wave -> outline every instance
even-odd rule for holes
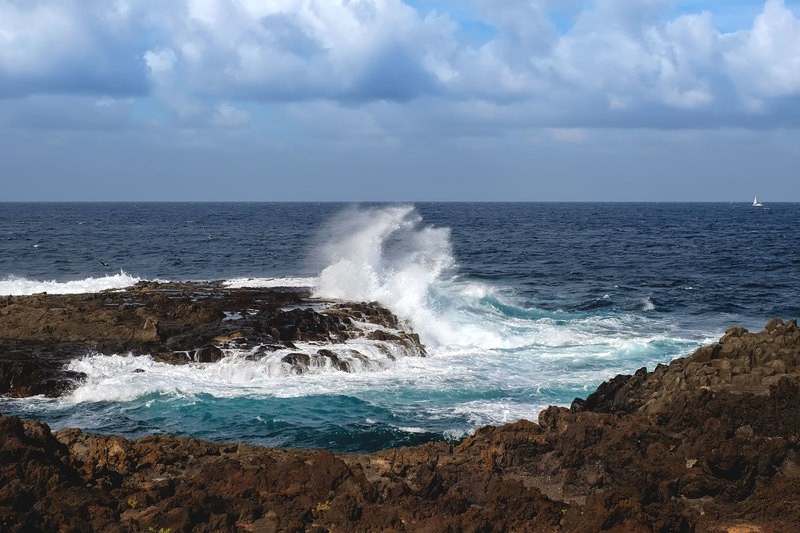
[[[321,345],[315,342],[295,342],[292,347],[265,353],[257,347],[250,350],[224,350],[226,356],[216,363],[190,363],[179,365],[155,361],[150,355],[138,356],[119,354],[91,354],[71,361],[68,366],[69,370],[86,374],[86,381],[66,398],[73,402],[128,401],[153,393],[185,395],[209,394],[215,397],[281,396],[291,397],[307,395],[314,383],[328,384],[335,389],[346,381],[369,382],[372,378],[365,375],[393,367],[397,361],[419,353],[411,353],[411,349],[397,344],[358,338],[341,344]],[[287,360],[307,355],[310,362],[299,370]],[[335,352],[337,363],[326,357],[316,357],[321,348]],[[341,365],[347,365],[348,372],[341,371]]]
[[[433,347],[474,345],[485,346],[497,345],[502,340],[484,328],[475,329],[481,300],[495,291],[492,287],[476,282],[458,282],[456,261],[452,249],[449,229],[426,226],[412,205],[375,208],[350,208],[335,217],[325,231],[324,244],[318,252],[325,267],[320,273],[314,293],[316,297],[346,300],[377,301],[408,322],[426,344]]]
[[[317,297],[362,301],[378,301],[412,324],[415,330],[430,344],[439,341],[435,328],[429,327],[438,321],[432,302],[432,289],[451,272],[455,264],[451,249],[449,229],[424,226],[412,205],[365,209],[352,208],[336,216],[325,230],[324,243],[320,251],[323,263],[328,265],[320,273],[315,291]]]
[[[325,231],[324,243],[319,252],[326,267],[320,272],[314,292],[315,296],[347,300],[378,301],[407,322],[434,354],[460,353],[466,350],[496,351],[501,350],[536,350],[542,347],[577,346],[587,347],[620,344],[651,335],[653,323],[640,312],[656,308],[648,298],[638,303],[637,308],[623,314],[612,309],[613,304],[607,296],[569,311],[550,311],[519,305],[509,288],[495,286],[460,276],[450,240],[450,229],[426,226],[413,206],[399,206],[349,209],[339,214]]]
[[[531,399],[545,406],[561,391],[567,395],[625,370],[638,368],[642,362],[659,362],[666,352],[680,353],[693,346],[694,342],[654,336],[649,338],[596,340],[593,344],[571,344],[564,342],[532,350],[443,352],[431,357],[403,357],[401,353],[387,354],[380,343],[364,341],[351,346],[367,356],[367,360],[355,358],[362,365],[351,372],[341,372],[329,365],[309,369],[300,375],[281,360],[288,353],[311,353],[320,347],[312,343],[299,343],[291,350],[283,350],[261,357],[253,357],[252,353],[232,350],[218,362],[177,365],[159,362],[150,357],[119,354],[90,354],[70,362],[67,369],[86,374],[84,384],[58,401],[72,404],[115,401],[124,402],[154,394],[178,398],[193,398],[205,394],[217,398],[293,398],[325,394],[376,395],[383,401],[396,401],[401,404],[427,398],[438,398],[433,411],[444,408],[460,414],[465,405],[480,404],[481,415],[488,421],[501,422],[507,419],[495,415],[509,402],[520,405],[514,414],[525,408],[531,416]]]
[[[317,283],[317,278],[311,277],[268,277],[264,278],[235,278],[223,281],[223,286],[230,288],[266,288],[287,287],[310,288],[314,287]]]
[[[0,279],[0,295],[9,296],[15,296],[30,295],[39,293],[58,294],[79,294],[100,292],[105,290],[122,289],[132,286],[142,280],[137,277],[131,276],[122,271],[117,274],[100,277],[90,277],[78,280],[60,282],[53,280],[45,281],[28,279],[23,277],[10,276]]]

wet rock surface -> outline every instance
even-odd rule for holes
[[[550,407],[539,414],[537,423],[525,421],[498,427],[486,426],[455,447],[442,442],[363,455],[335,455],[325,451],[271,449],[241,444],[221,444],[170,436],[149,436],[134,441],[67,429],[53,433],[43,424],[0,416],[0,531],[531,531],[788,532],[800,530],[800,330],[795,321],[772,320],[759,334],[733,328],[717,343],[667,365],[612,379],[584,400],[576,400],[570,408]],[[339,335],[343,331],[328,325],[317,335]],[[374,325],[372,331],[390,329],[386,323]]]
[[[392,344],[407,355],[425,355],[425,350],[415,334],[404,331],[402,323],[389,311],[375,303],[338,304],[311,299],[307,291],[296,289],[228,289],[217,283],[158,283],[142,282],[127,290],[77,295],[37,295],[0,298],[0,394],[22,397],[37,395],[58,396],[73,389],[86,376],[64,370],[64,365],[73,359],[90,353],[152,355],[155,360],[175,364],[216,362],[226,355],[226,349],[251,350],[254,358],[279,350],[293,347],[296,342],[324,344],[329,352],[308,358],[283,358],[293,373],[303,373],[316,363],[349,372],[354,361],[363,360],[364,356],[349,346],[342,355],[336,347],[354,339],[370,339]]]

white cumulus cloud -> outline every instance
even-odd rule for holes
[[[744,96],[757,100],[780,96],[800,94],[800,20],[786,6],[783,0],[767,0],[764,10],[755,20],[751,30],[737,33],[728,37],[724,54],[726,69],[735,85]]]

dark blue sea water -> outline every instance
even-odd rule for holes
[[[351,374],[327,372],[294,377],[272,363],[247,361],[235,355],[215,364],[173,367],[119,353],[78,359],[73,366],[89,374],[88,382],[67,398],[57,399],[0,400],[0,413],[42,419],[55,427],[76,426],[87,430],[133,436],[151,432],[171,432],[225,441],[363,451],[440,439],[458,439],[484,424],[534,418],[547,404],[567,404],[576,396],[585,396],[606,378],[683,356],[737,324],[759,330],[770,317],[794,318],[800,315],[800,204],[771,204],[759,209],[746,204],[482,204],[417,203],[413,205],[273,204],[141,204],[0,204],[0,294],[94,291],[133,284],[140,279],[183,280],[227,280],[232,285],[308,285],[322,297],[381,301],[418,331],[429,349],[428,358],[407,357]]]

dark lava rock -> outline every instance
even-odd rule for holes
[[[286,363],[294,367],[298,366],[307,369],[311,362],[311,358],[308,354],[300,353],[292,353],[287,355],[282,358],[282,362]]]
[[[83,354],[86,350],[79,346],[63,345],[57,350],[42,350],[35,344],[21,342],[8,342],[0,345],[0,395],[19,397],[42,395],[50,397],[56,397],[71,391],[87,377],[82,373],[65,370],[63,365],[77,354]]]
[[[350,372],[351,369],[348,363],[340,358],[336,353],[330,350],[325,349],[317,350],[317,356],[327,359],[332,367],[344,372]]]
[[[77,295],[46,295],[6,297],[0,301],[0,394],[19,397],[37,395],[57,396],[72,390],[86,376],[63,369],[70,360],[91,353],[115,353],[150,354],[157,361],[173,364],[212,363],[224,358],[226,349],[249,350],[251,359],[281,348],[295,349],[295,342],[313,342],[344,346],[345,341],[369,335],[354,322],[368,322],[374,326],[402,328],[396,316],[376,303],[336,304],[310,300],[308,293],[295,289],[229,289],[218,283],[159,283],[145,282],[127,290]],[[328,359],[334,369],[351,371],[348,359],[364,357],[356,353],[327,349],[310,361],[289,357],[283,359],[297,374],[307,371],[310,365],[323,366]],[[425,351],[417,335],[397,329],[378,340],[399,345],[408,355],[424,355]]]

